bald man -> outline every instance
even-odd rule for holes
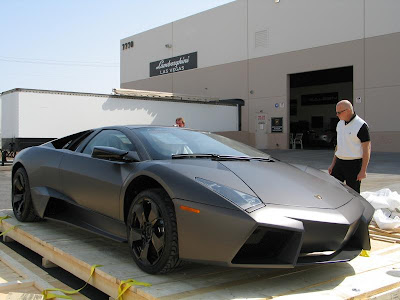
[[[328,170],[329,174],[342,181],[359,193],[360,191],[361,181],[367,177],[367,167],[370,159],[371,145],[368,125],[365,121],[355,114],[351,103],[347,100],[342,100],[336,104],[336,114],[339,119],[336,130],[337,132],[337,144],[333,160]]]

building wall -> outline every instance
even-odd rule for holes
[[[177,21],[134,36],[134,38],[129,37],[121,40],[121,44],[133,40],[134,42],[134,47],[126,50],[121,50],[121,74],[122,82],[128,82],[143,79],[149,77],[149,62],[197,51],[198,53],[198,68],[202,68],[244,60],[247,58],[247,25],[246,1],[235,1],[228,5],[221,6],[211,10],[183,19]],[[168,44],[172,45],[172,49],[164,46]]]
[[[124,82],[143,79],[149,77],[149,62],[158,60],[167,57],[175,56],[173,54],[172,48],[166,48],[165,45],[172,44],[172,30],[173,24],[171,23],[137,35],[135,35],[134,42],[134,47],[126,50],[121,49],[120,78],[124,78]],[[131,38],[126,38],[121,40],[121,44],[131,41]]]
[[[203,68],[245,60],[247,57],[247,13],[246,11],[247,1],[234,1],[232,3],[215,8],[196,15],[173,22],[173,42],[172,47],[174,55],[178,55],[198,51],[198,67]]]
[[[400,110],[400,58],[400,25],[397,14],[400,10],[400,0],[367,0],[339,1],[323,0],[281,1],[277,5],[274,1],[256,0],[238,0],[223,6],[169,24],[126,39],[134,40],[145,36],[153,41],[140,47],[153,47],[149,54],[137,52],[135,47],[128,51],[121,51],[121,68],[129,68],[134,61],[131,56],[143,62],[143,70],[131,70],[132,74],[128,76],[121,75],[121,87],[128,88],[163,90],[179,93],[196,94],[228,98],[242,98],[246,103],[243,109],[242,127],[247,133],[246,138],[242,132],[239,138],[255,145],[265,145],[269,148],[288,148],[290,84],[289,80],[290,74],[349,66],[353,66],[353,99],[362,98],[360,103],[354,102],[355,110],[370,126],[374,151],[400,151],[400,124],[397,120],[397,115]],[[149,78],[149,62],[198,51],[198,68],[181,72]],[[270,133],[270,129],[265,135],[256,134],[256,115],[264,112],[270,122],[270,117],[284,117],[284,134]],[[172,47],[167,55],[163,43],[154,43],[154,38],[165,26],[170,28]]]
[[[248,16],[249,14],[248,35],[249,59],[271,55],[316,47],[359,39],[363,37],[363,6],[364,0],[340,1],[322,0],[288,1],[282,1],[276,4],[274,1],[256,0],[250,0],[248,3]],[[261,33],[266,31],[267,38],[267,42],[257,46],[255,40],[257,32]]]
[[[381,1],[377,0],[365,0],[365,36],[366,38],[389,34],[392,33],[400,32],[400,22],[398,22],[398,13],[400,9],[400,2],[396,0],[385,0]]]
[[[400,61],[398,53],[400,53],[400,23],[398,20],[398,13],[400,10],[400,1],[392,0],[379,1],[373,0],[365,0],[365,88],[364,93],[366,102],[365,109],[365,117],[372,131],[371,136],[373,144],[371,149],[381,151],[400,152],[400,123],[398,120],[398,113],[400,109]]]

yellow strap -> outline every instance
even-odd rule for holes
[[[51,299],[58,298],[67,299],[71,299],[73,298],[69,296],[56,294],[48,293],[44,291],[43,291],[42,294],[44,297],[44,299]],[[44,294],[43,292],[44,292],[46,293]]]
[[[91,268],[91,270],[89,278],[83,287],[80,288],[80,289],[68,291],[66,290],[56,288],[52,289],[47,289],[42,291],[42,295],[44,296],[44,299],[62,298],[67,299],[72,299],[71,297],[63,295],[58,295],[50,293],[48,292],[53,291],[58,291],[63,293],[67,295],[72,295],[78,293],[84,288],[85,288],[88,283],[93,275],[96,268],[98,267],[102,267],[104,265],[92,265]]]
[[[9,215],[4,216],[0,217],[0,222],[1,224],[3,220],[11,218]]]
[[[11,227],[5,231],[0,234],[0,236],[6,235],[9,231],[13,230],[15,227],[19,226],[21,225],[15,225]]]
[[[362,250],[360,254],[360,256],[366,257],[370,257],[369,252],[368,250]]]
[[[140,282],[133,279],[122,280],[121,282],[118,289],[118,295],[117,300],[121,299],[121,300],[123,299],[122,296],[131,286],[135,285],[146,286],[146,287],[151,286],[151,284],[143,282]],[[123,287],[121,286],[126,285]]]

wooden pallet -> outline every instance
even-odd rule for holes
[[[321,299],[363,299],[400,288],[400,245],[373,240],[374,249],[367,258],[360,256],[348,263],[316,265],[282,270],[228,268],[195,264],[187,264],[177,271],[166,275],[150,275],[143,272],[133,262],[126,244],[118,243],[70,226],[50,221],[34,223],[20,223],[13,218],[2,221],[0,231],[4,231],[15,225],[20,225],[10,232],[8,236],[85,281],[89,278],[91,266],[97,264],[104,265],[97,268],[89,283],[116,300],[121,280],[132,279],[153,284],[149,287],[133,286],[124,295],[123,299],[164,299],[216,299],[220,300],[231,299],[270,299],[275,298],[284,299],[288,298]],[[12,216],[12,211],[0,211],[0,216],[7,214]]]
[[[43,299],[41,292],[45,289],[60,288],[70,290],[72,289],[49,275],[44,271],[9,248],[3,244],[0,244],[0,300],[38,300]],[[80,294],[79,293],[75,299],[88,299]],[[54,294],[63,294],[55,292]]]
[[[10,293],[14,293],[18,292],[26,295],[28,294],[38,299],[43,298],[41,295],[41,290],[53,286],[48,285],[34,274],[28,270],[9,256],[7,254],[0,250],[0,299],[6,299]],[[0,244],[0,246],[6,247],[4,245]]]
[[[391,243],[395,243],[400,244],[400,229],[396,228],[391,230],[386,230],[379,228],[377,224],[373,222],[369,225],[369,227],[370,237],[375,240],[383,241]]]

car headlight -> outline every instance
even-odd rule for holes
[[[214,192],[218,194],[234,204],[238,206],[244,210],[263,204],[261,200],[258,198],[231,188],[202,178],[196,177],[195,179],[202,184]]]

